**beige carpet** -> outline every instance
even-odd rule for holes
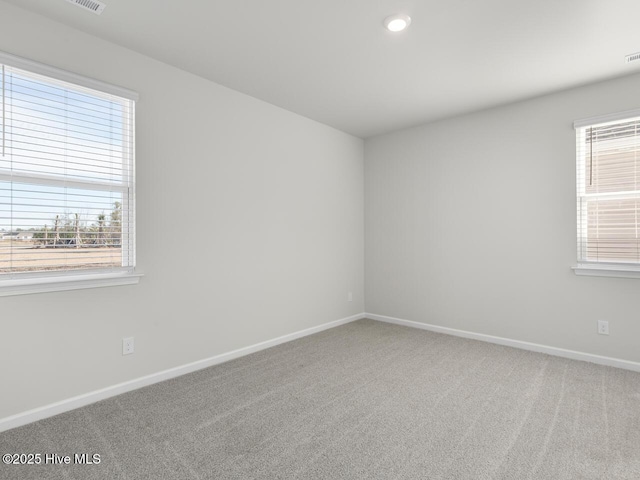
[[[13,466],[0,465],[1,479],[248,479],[252,478],[349,479],[373,478],[428,479],[640,479],[640,374],[367,320],[362,320],[39,422],[0,434],[0,453],[101,454],[99,465]]]

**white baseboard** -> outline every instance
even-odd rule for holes
[[[365,317],[365,313],[361,313],[296,332],[273,339],[201,360],[152,374],[71,398],[11,416],[0,419],[0,432],[11,429],[65,412],[130,391],[196,371],[205,368],[222,363],[312,334],[348,323]]]
[[[602,356],[544,345],[489,335],[477,333],[445,327],[375,314],[366,313],[365,317],[373,320],[425,330],[461,337],[537,352],[559,357],[589,362],[601,365],[610,366],[632,371],[640,372],[640,363],[616,358]]]

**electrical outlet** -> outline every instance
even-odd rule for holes
[[[348,292],[348,301],[351,302],[353,301],[353,296],[352,292]]]
[[[598,320],[597,324],[598,326],[598,334],[605,335],[609,335],[609,322],[604,320]]]
[[[122,354],[124,355],[133,354],[134,352],[134,339],[133,337],[129,337],[127,338],[123,338],[122,343]]]

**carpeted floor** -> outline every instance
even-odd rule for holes
[[[252,478],[349,479],[373,478],[424,479],[640,479],[640,374],[367,320],[361,320],[210,368],[0,434],[0,453],[101,454],[99,465],[12,466],[0,465],[0,479],[248,479]]]

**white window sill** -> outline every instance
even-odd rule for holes
[[[38,278],[36,277],[20,279],[0,280],[0,296],[7,296],[40,293],[104,287],[137,284],[142,274],[123,272],[105,274],[65,275]]]
[[[640,278],[640,265],[636,266],[632,265],[599,264],[598,264],[579,264],[572,267],[576,275],[627,278]]]

